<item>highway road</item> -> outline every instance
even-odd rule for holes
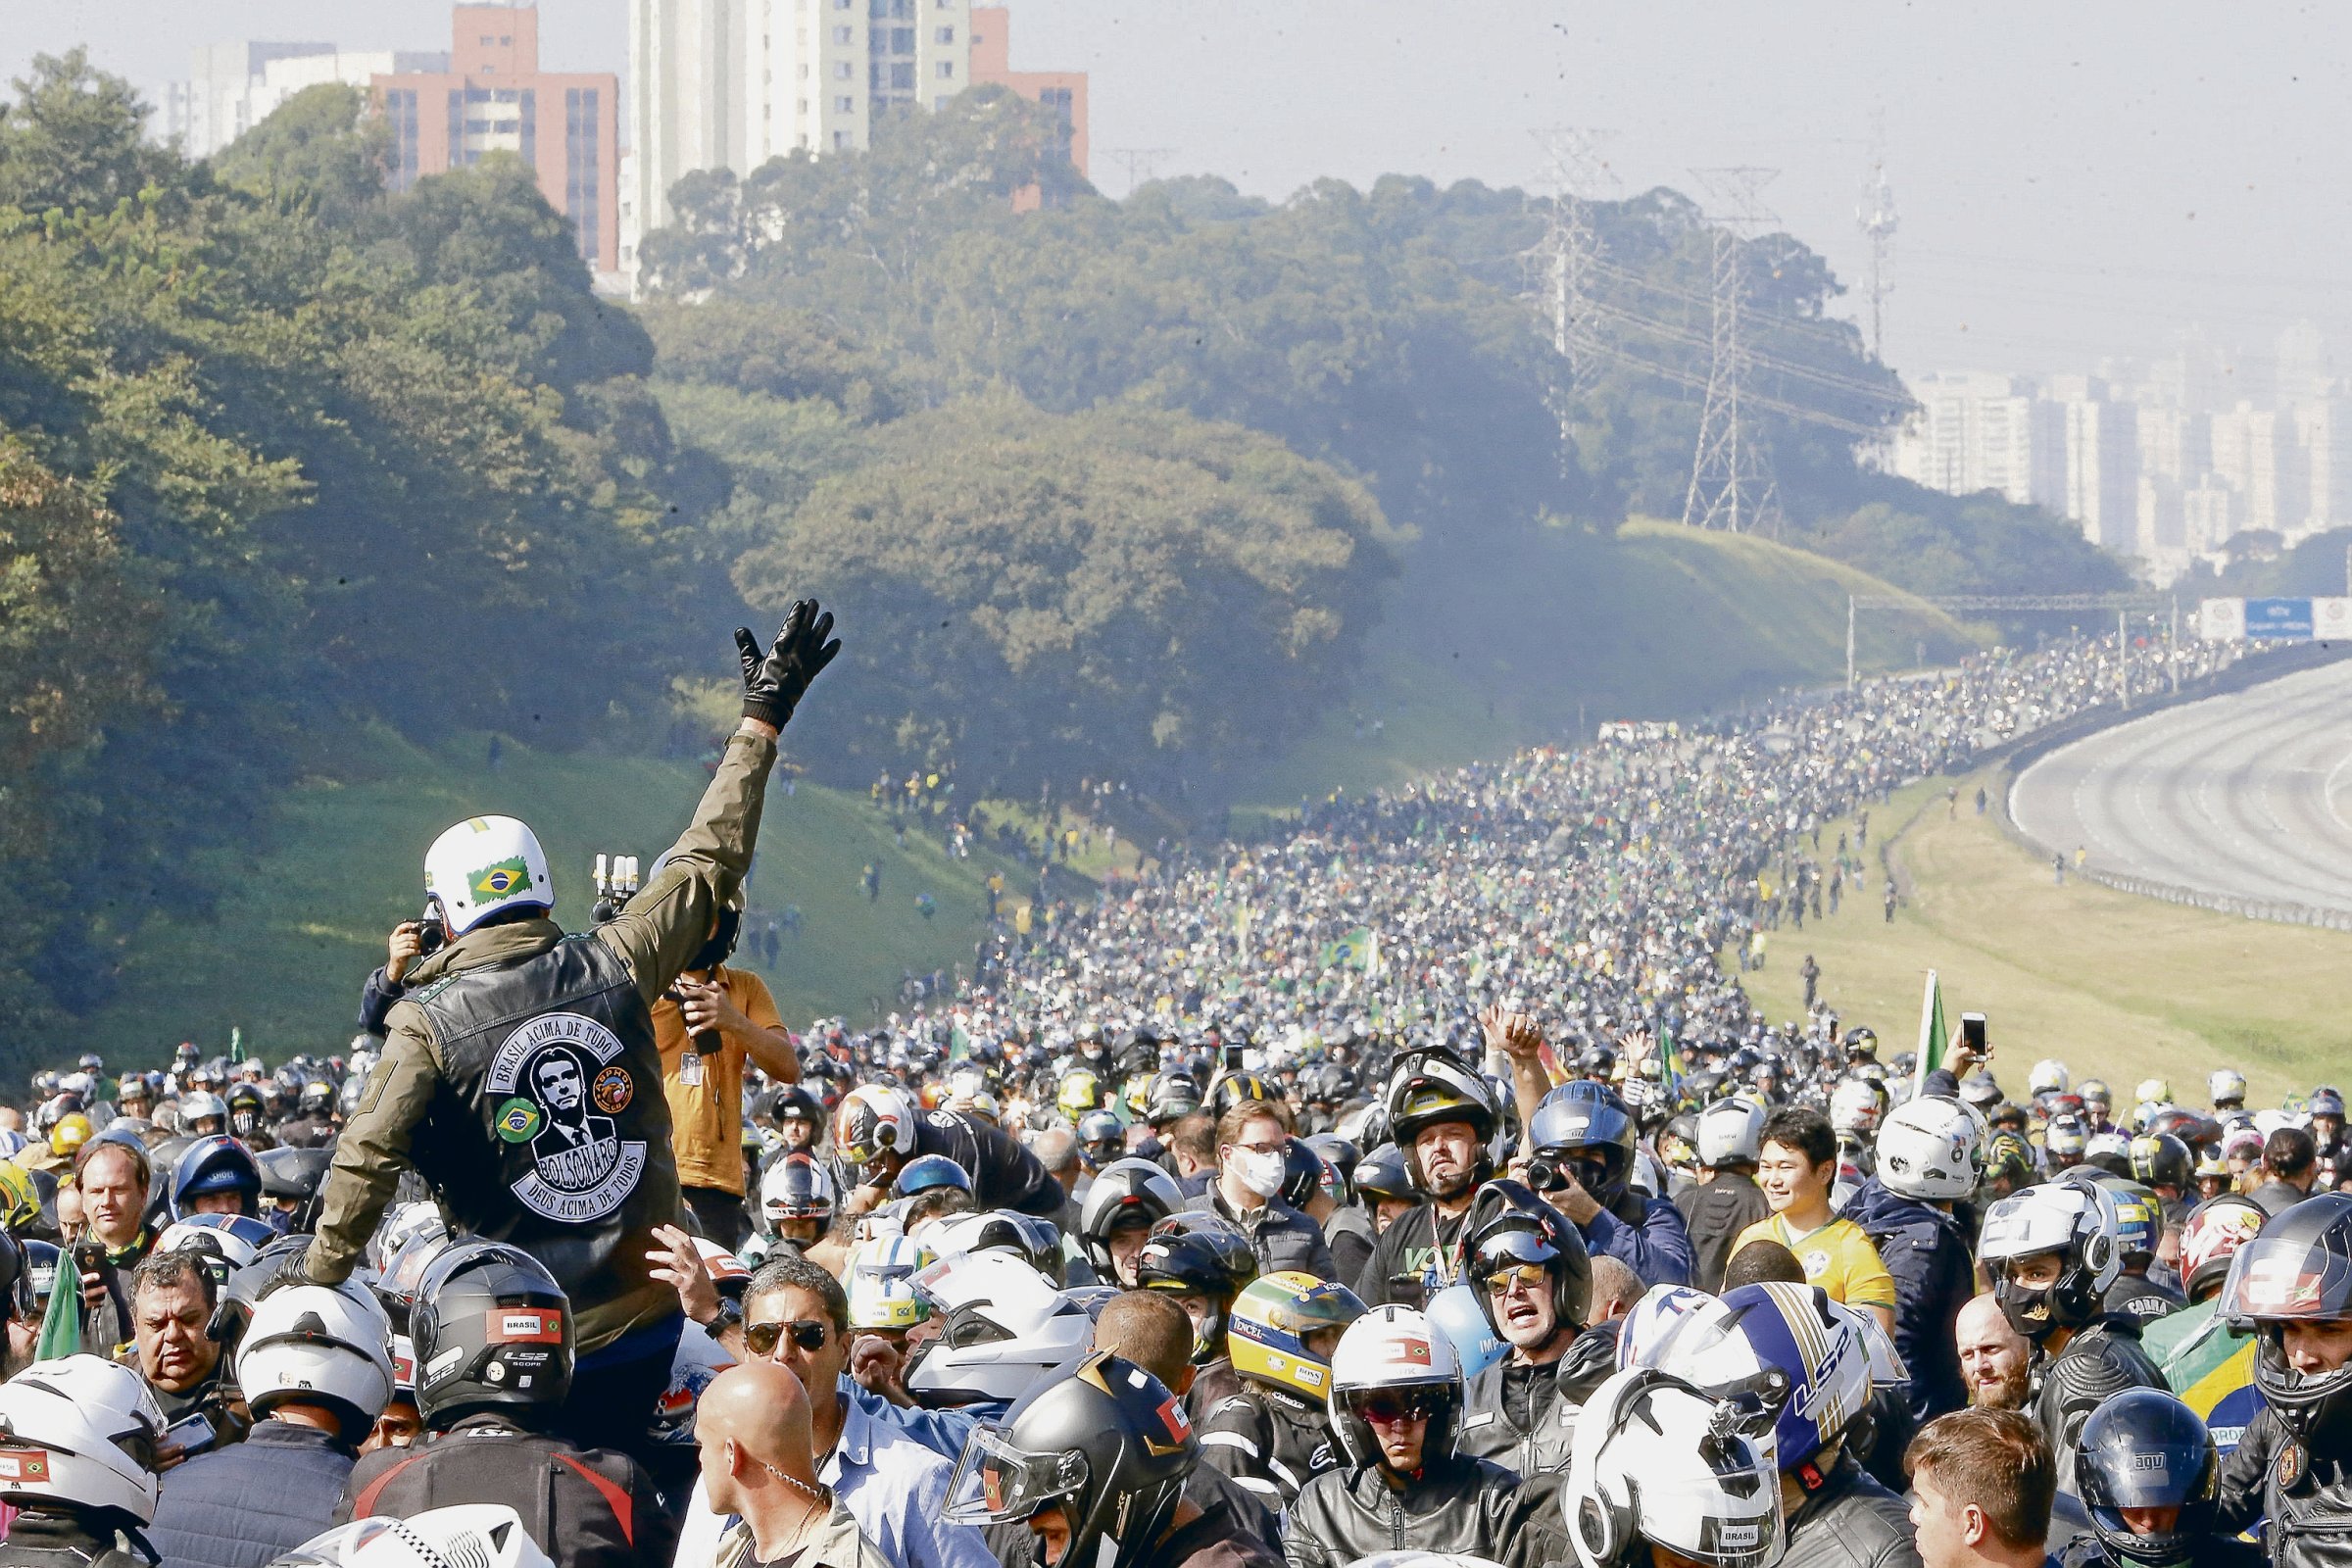
[[[2030,837],[2074,864],[2076,848],[2085,848],[2091,868],[2209,892],[2352,912],[2352,661],[2340,661],[2248,689],[2149,714],[2063,747],[2029,766],[2012,785],[2011,817]]]

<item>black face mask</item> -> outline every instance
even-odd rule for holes
[[[688,968],[698,972],[709,971],[722,965],[735,950],[740,934],[743,916],[742,910],[724,909],[717,915],[715,932],[698,952]]]

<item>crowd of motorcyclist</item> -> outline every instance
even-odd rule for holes
[[[2327,1086],[2262,1110],[2229,1068],[2188,1097],[2149,1079],[2126,1101],[2049,1056],[2007,1085],[1972,1039],[1925,1065],[1830,1012],[1769,1028],[1718,961],[1806,908],[1820,828],[1900,783],[2093,700],[2119,661],[2172,658],[2087,643],[1751,715],[1714,730],[1538,756],[1368,801],[1328,801],[1283,844],[1172,861],[1121,895],[1001,947],[954,1005],[871,1031],[781,1031],[763,985],[727,964],[776,735],[837,645],[810,605],[766,648],[741,633],[746,719],[679,844],[588,934],[557,931],[546,858],[520,822],[469,818],[426,856],[432,918],[395,933],[350,1054],[265,1066],[181,1049],[165,1069],[111,1075],[96,1056],[32,1083],[31,1116],[0,1108],[0,1291],[10,1325],[0,1407],[0,1563],[746,1565],[1319,1568],[1418,1551],[1508,1565],[2352,1562],[2352,1190],[2343,1097]]]

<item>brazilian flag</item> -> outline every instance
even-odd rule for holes
[[[530,876],[527,864],[520,857],[495,863],[471,873],[468,880],[474,903],[483,904],[501,901],[530,888]]]
[[[1322,966],[1326,969],[1352,967],[1361,970],[1368,970],[1374,960],[1375,945],[1370,928],[1360,927],[1347,935],[1324,946],[1321,952]]]

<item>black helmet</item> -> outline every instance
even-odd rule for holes
[[[1210,1091],[1208,1108],[1211,1115],[1220,1120],[1233,1105],[1245,1101],[1279,1102],[1282,1097],[1277,1089],[1261,1076],[1251,1073],[1229,1073],[1219,1078]]]
[[[261,1172],[261,1189],[265,1206],[264,1218],[284,1233],[309,1233],[315,1228],[319,1200],[332,1156],[331,1149],[277,1148],[265,1151],[256,1156]]]
[[[2218,1467],[2217,1446],[2207,1426],[2186,1404],[2167,1392],[2141,1388],[2117,1394],[2098,1406],[2083,1424],[2076,1445],[2077,1489],[2102,1545],[2118,1560],[2154,1568],[2190,1561],[2198,1556],[2197,1545],[2212,1533]],[[2125,1521],[2122,1510],[2179,1509],[2177,1523],[2158,1534],[2135,1534]]]
[[[1202,1099],[1199,1085],[1190,1075],[1179,1071],[1160,1072],[1152,1079],[1147,1096],[1146,1122],[1154,1125],[1179,1119],[1200,1109]]]
[[[1487,1277],[1516,1264],[1534,1264],[1543,1268],[1550,1279],[1555,1327],[1577,1332],[1585,1328],[1591,1305],[1591,1262],[1582,1235],[1558,1211],[1517,1181],[1498,1180],[1482,1189],[1475,1204],[1478,1209],[1494,1208],[1492,1215],[1472,1226],[1467,1244],[1465,1272],[1490,1328],[1502,1335]]]
[[[2168,1186],[2184,1191],[2193,1185],[2193,1160],[2186,1144],[2180,1138],[2168,1132],[2143,1135],[2132,1140],[2131,1146],[2132,1176],[2150,1188]]]
[[[1430,1127],[1451,1122],[1467,1123],[1480,1145],[1492,1142],[1501,1119],[1489,1082],[1449,1051],[1433,1047],[1404,1053],[1392,1069],[1386,1100],[1390,1135],[1406,1153],[1407,1171],[1420,1189],[1423,1175],[1410,1150],[1421,1132]],[[1473,1181],[1483,1181],[1491,1172],[1491,1160],[1483,1155],[1474,1168]]]
[[[335,1087],[323,1078],[311,1078],[303,1084],[298,1101],[298,1108],[303,1115],[326,1116],[332,1109],[335,1102]]]
[[[1069,1538],[1059,1562],[1091,1568],[1126,1568],[1150,1558],[1172,1518],[1199,1450],[1183,1402],[1149,1373],[1115,1354],[1095,1353],[1067,1377],[1037,1395],[1004,1427],[977,1426],[968,1438],[947,1492],[949,1522],[986,1526],[1025,1522],[1042,1508],[1058,1505],[1068,1518]]]
[[[1620,1098],[1605,1085],[1577,1079],[1554,1090],[1540,1103],[1531,1122],[1529,1142],[1535,1156],[1529,1168],[1530,1182],[1541,1191],[1557,1185],[1556,1171],[1567,1169],[1603,1206],[1614,1202],[1627,1189],[1634,1165],[1636,1135],[1633,1119]]]
[[[573,1324],[566,1295],[544,1265],[519,1248],[476,1239],[452,1245],[435,1257],[424,1273],[410,1319],[420,1411],[433,1430],[444,1430],[464,1415],[486,1409],[551,1410],[564,1403],[569,1393],[574,1359]]]
[[[1197,1327],[1194,1360],[1204,1365],[1224,1353],[1227,1319],[1233,1298],[1257,1275],[1256,1261],[1247,1235],[1234,1223],[1210,1212],[1185,1210],[1159,1221],[1148,1237],[1138,1262],[1139,1286],[1144,1289],[1205,1297],[1219,1304],[1211,1322]]]
[[[2352,1412],[2352,1361],[2332,1371],[2306,1374],[2293,1369],[2286,1357],[2282,1336],[2286,1323],[2352,1320],[2352,1194],[2327,1194],[2306,1199],[2272,1217],[2257,1236],[2242,1245],[2230,1269],[2217,1312],[2234,1327],[2256,1330],[2255,1385],[2291,1434],[2306,1445],[2314,1445],[2324,1434],[2331,1439]]]
[[[1112,1234],[1132,1224],[1148,1229],[1183,1208],[1184,1198],[1174,1179],[1153,1162],[1135,1156],[1113,1161],[1096,1175],[1080,1207],[1078,1235],[1089,1260],[1104,1278],[1115,1282],[1115,1263],[1108,1245]]]
[[[1354,1173],[1362,1158],[1361,1151],[1354,1143],[1334,1133],[1314,1134],[1306,1139],[1307,1146],[1320,1155],[1337,1179],[1333,1192],[1334,1199],[1343,1203],[1353,1202],[1355,1195]]]
[[[1287,1140],[1285,1154],[1285,1172],[1278,1198],[1294,1208],[1302,1209],[1324,1185],[1327,1169],[1323,1158],[1302,1139],[1293,1136]]]
[[[1358,1194],[1364,1197],[1403,1202],[1414,1202],[1421,1197],[1412,1183],[1404,1155],[1395,1143],[1383,1143],[1371,1150],[1356,1165],[1352,1175]]]

